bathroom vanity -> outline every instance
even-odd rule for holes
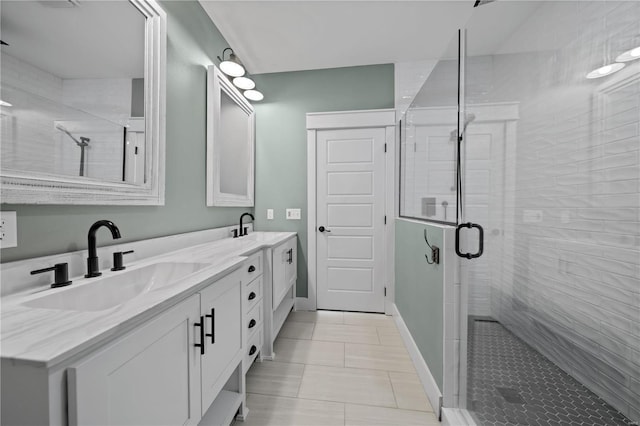
[[[226,238],[198,244],[143,258],[142,254],[123,271],[109,272],[103,268],[103,277],[90,279],[78,278],[68,287],[52,289],[42,285],[2,298],[2,424],[102,425],[113,424],[229,424],[238,412],[240,420],[249,413],[245,403],[245,373],[256,359],[273,357],[273,341],[294,304],[296,275],[296,233],[255,232],[241,238]],[[149,241],[127,244],[141,254]]]

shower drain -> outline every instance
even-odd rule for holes
[[[512,388],[496,387],[496,389],[501,396],[509,403],[518,404],[525,404],[524,399],[520,395],[520,394],[517,390]]]

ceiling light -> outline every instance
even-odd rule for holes
[[[251,79],[246,77],[237,77],[233,79],[233,84],[237,87],[244,90],[250,90],[255,88],[256,86],[255,82]]]
[[[218,59],[221,61],[220,68],[224,73],[232,77],[242,77],[245,73],[245,69],[231,48],[225,48],[223,51],[222,58],[218,57]],[[226,51],[230,51],[229,58],[225,61],[224,56]]]
[[[256,90],[248,90],[244,92],[244,96],[248,99],[254,101],[260,101],[264,99],[264,95],[260,92]]]
[[[0,101],[0,106],[11,107],[12,107],[12,104],[8,102],[1,100]]]
[[[614,64],[609,64],[596,69],[588,73],[586,76],[587,79],[594,79],[604,77],[614,73],[624,68],[625,64],[621,63],[612,63]]]
[[[627,51],[618,56],[616,59],[617,62],[626,62],[638,59],[640,59],[640,46],[633,49]]]

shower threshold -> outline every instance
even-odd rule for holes
[[[516,336],[494,319],[483,317],[469,317],[467,407],[472,417],[478,425],[589,425],[597,426],[610,425],[637,425],[584,386],[537,351]]]

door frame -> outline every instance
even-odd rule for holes
[[[317,307],[317,240],[316,233],[317,221],[317,162],[316,155],[318,130],[334,130],[368,128],[385,128],[386,153],[385,160],[385,214],[387,218],[384,235],[384,271],[386,292],[385,301],[385,313],[391,316],[394,299],[395,278],[394,273],[395,219],[396,215],[395,203],[396,193],[395,179],[396,137],[396,109],[380,109],[376,110],[347,111],[306,113],[307,145],[307,222],[308,294],[307,298],[296,297],[296,310],[308,310],[315,311]]]

